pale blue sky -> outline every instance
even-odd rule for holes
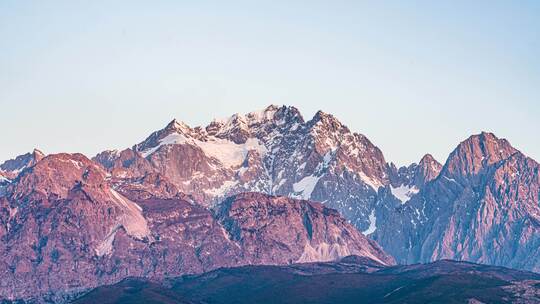
[[[293,105],[300,108],[307,120],[319,109],[332,113],[353,130],[366,135],[383,150],[387,160],[402,164],[418,161],[424,153],[431,153],[442,162],[456,145],[471,134],[486,130],[509,139],[512,144],[533,158],[540,160],[540,1],[376,1],[107,1],[28,1],[2,0],[0,7],[0,160],[8,159],[37,147],[47,153],[82,152],[90,156],[104,149],[130,147],[175,117],[191,125],[204,125],[213,118],[263,108],[270,103]]]

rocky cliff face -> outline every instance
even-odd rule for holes
[[[515,149],[505,139],[500,139],[489,133],[483,133],[471,137],[460,144],[450,155],[439,176],[427,185],[405,205],[387,209],[380,214],[390,223],[381,227],[373,237],[400,262],[424,262],[447,258],[540,271],[540,261],[536,249],[539,243],[539,201],[540,189],[539,164]]]
[[[0,299],[15,299],[37,297],[42,300],[63,301],[75,293],[101,285],[113,283],[130,276],[157,279],[191,273],[199,273],[220,267],[253,264],[286,264],[292,261],[334,259],[349,253],[362,254],[386,264],[392,264],[393,260],[372,241],[366,239],[334,211],[313,203],[257,194],[245,194],[227,200],[228,212],[223,211],[217,216],[190,197],[183,194],[172,184],[158,174],[150,174],[130,180],[119,187],[113,187],[114,179],[104,168],[80,154],[59,154],[48,156],[25,170],[7,187],[6,192],[0,199]],[[281,229],[269,229],[272,223],[286,223],[295,233]],[[237,236],[224,222],[240,228],[241,234]],[[315,255],[304,255],[306,248],[312,245]],[[253,205],[261,209],[248,208]],[[252,211],[261,216],[256,218]]]
[[[245,193],[228,198],[220,206],[218,212],[218,219],[222,223],[231,239],[238,241],[243,249],[248,251],[242,255],[253,257],[256,264],[279,264],[320,261],[332,261],[348,255],[357,255],[367,257],[373,260],[386,265],[394,263],[393,258],[385,254],[375,242],[365,237],[334,210],[317,203],[283,197],[272,197],[258,193]]]

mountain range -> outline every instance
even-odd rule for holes
[[[332,115],[319,111],[307,122],[295,107],[272,105],[263,110],[213,121],[205,127],[191,127],[176,119],[129,149],[103,151],[91,159],[81,154],[45,154],[37,150],[0,164],[0,273],[4,279],[0,283],[0,298],[63,301],[97,286],[116,283],[127,277],[157,279],[202,273],[221,267],[236,267],[244,265],[277,265],[334,261],[350,255],[360,256],[384,265],[423,263],[447,259],[473,262],[539,272],[540,185],[539,164],[490,132],[474,135],[460,143],[442,165],[427,153],[418,163],[398,168],[385,160],[383,153],[364,135],[353,132]]]

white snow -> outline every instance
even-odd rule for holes
[[[242,164],[246,157],[249,150],[256,150],[261,156],[265,154],[267,150],[263,145],[261,145],[257,139],[250,138],[243,144],[235,144],[234,142],[225,140],[217,139],[214,141],[202,142],[201,140],[198,144],[202,149],[206,155],[216,158],[224,165],[230,167]]]
[[[298,182],[293,184],[293,190],[300,194],[296,197],[307,200],[310,199],[312,193],[317,183],[322,176],[315,176],[311,175],[305,177],[301,180]]]
[[[9,182],[10,180],[5,177],[0,175],[0,182]]]
[[[237,113],[231,116],[224,118],[217,118],[212,121],[216,123],[223,124],[224,126],[231,125],[234,120],[237,120],[243,123],[250,125],[263,122],[274,118],[274,116],[278,109],[277,107],[270,107],[260,110],[251,112],[244,115]]]
[[[419,189],[414,186],[411,187],[406,185],[400,185],[399,187],[395,188],[391,186],[390,187],[391,192],[393,196],[394,196],[401,201],[401,204],[404,204],[410,200],[412,196],[413,196],[419,192]]]
[[[188,144],[200,147],[207,156],[212,157],[220,161],[224,165],[228,167],[232,167],[241,165],[247,156],[248,151],[253,150],[257,151],[262,157],[267,151],[266,147],[260,143],[258,139],[252,138],[247,139],[245,143],[241,144],[237,144],[231,141],[213,137],[209,137],[207,141],[203,141],[192,138],[179,133],[174,133],[162,138],[157,146],[146,150],[141,153],[143,157],[147,157],[159,149],[162,145]]]
[[[271,108],[266,108],[262,110],[252,112],[247,114],[246,117],[248,121],[251,120],[251,121],[260,122],[273,119],[276,112],[277,112],[277,108],[273,107],[269,107]]]
[[[376,221],[375,210],[372,210],[369,216],[370,225],[369,225],[368,229],[362,232],[365,236],[369,235],[376,231],[377,227],[376,226]]]

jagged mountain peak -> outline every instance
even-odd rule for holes
[[[423,156],[418,164],[420,165],[429,164],[437,164],[441,165],[432,155],[428,153]]]
[[[492,133],[486,132],[482,132],[479,134],[473,135],[468,138],[459,144],[456,148],[450,155],[444,167],[443,171],[451,175],[475,175],[479,173],[484,169],[489,166],[508,158],[513,154],[519,151],[513,147],[506,139],[500,139]]]
[[[38,158],[42,159],[41,158],[45,157],[45,154],[40,150],[36,148],[34,148],[32,153],[34,157],[34,158],[38,159]]]
[[[185,123],[176,119],[173,119],[165,128],[165,130],[177,131],[181,131],[183,132],[187,131],[191,131],[191,127],[190,127]]]
[[[44,158],[45,154],[36,147],[33,151],[22,155],[20,155],[13,159],[5,161],[3,164],[0,164],[0,171],[3,171],[6,176],[10,178],[15,178],[21,172],[25,169],[30,167],[34,165]]]
[[[333,130],[345,129],[349,133],[349,129],[338,120],[334,115],[326,113],[319,109],[309,123],[310,125],[315,126],[321,126],[328,129]]]
[[[466,152],[474,154],[479,153],[483,156],[493,161],[496,161],[508,158],[511,155],[517,151],[507,140],[502,138],[498,138],[495,134],[487,132],[482,132],[479,134],[473,135],[461,143],[460,144],[457,149]]]
[[[401,201],[402,205],[406,203],[423,189],[427,183],[435,179],[439,175],[442,168],[442,165],[434,159],[433,155],[427,154],[421,158],[420,163],[414,163],[408,166],[404,166],[397,168],[392,162],[388,165],[390,177],[390,190],[393,196]]]
[[[271,120],[275,117],[274,116],[280,107],[276,105],[269,105],[269,106],[262,110],[251,112],[245,115],[245,116],[249,121],[258,122],[262,122],[267,120]]]
[[[335,151],[337,148],[341,147],[351,153],[350,157],[357,157],[373,145],[366,137],[360,134],[351,132],[348,127],[343,124],[334,116],[319,110],[306,125],[310,133],[315,139],[316,147],[319,152]]]
[[[418,177],[417,183],[421,183],[423,184],[428,182],[436,178],[440,173],[442,169],[442,164],[437,161],[431,154],[425,154],[422,158],[418,164],[417,173],[417,179]]]
[[[141,152],[157,146],[167,137],[176,134],[184,135],[189,138],[205,141],[215,138],[232,141],[236,144],[243,144],[251,138],[260,139],[275,136],[277,132],[283,134],[289,132],[293,132],[307,127],[313,136],[325,139],[331,137],[331,142],[336,142],[342,136],[346,136],[345,141],[354,141],[359,143],[363,146],[370,146],[371,144],[366,137],[360,134],[353,133],[335,117],[322,111],[318,111],[311,120],[306,123],[298,109],[292,106],[284,106],[271,105],[261,110],[250,112],[246,114],[235,114],[223,119],[215,119],[205,127],[197,127],[193,128],[182,122],[174,119],[163,129],[155,132],[143,142],[135,146],[134,150]],[[149,153],[143,153],[146,157]]]
[[[440,174],[423,188],[402,208],[391,211],[385,218],[393,223],[377,231],[375,238],[402,263],[413,262],[423,262],[446,258],[509,266],[538,271],[540,267],[540,259],[531,248],[535,248],[540,230],[539,222],[538,197],[540,186],[539,165],[533,160],[528,158],[511,146],[507,140],[499,138],[492,133],[484,132],[469,137],[458,145],[450,155]],[[400,231],[396,232],[394,226],[400,226]]]
[[[198,127],[192,128],[180,121],[174,119],[163,129],[153,133],[141,143],[134,146],[134,150],[141,153],[145,157],[156,151],[156,147],[164,145],[179,143],[184,143],[191,140],[206,142],[213,142],[221,140],[229,141],[237,145],[243,145],[249,143],[250,139],[259,140],[271,136],[275,136],[269,134],[276,131],[281,132],[294,131],[299,129],[304,123],[303,117],[297,108],[290,106],[282,106],[270,105],[264,109],[243,114],[235,114],[224,119],[214,119],[210,124],[205,127]]]
[[[215,119],[210,124],[221,125],[226,125],[243,123],[249,125],[260,123],[266,121],[273,120],[275,115],[280,109],[286,107],[284,106],[280,107],[276,105],[270,105],[265,108],[261,110],[255,111],[250,112],[245,114],[236,113],[232,115],[225,118]]]
[[[311,120],[305,123],[311,135],[315,138],[317,149],[319,152],[340,149],[351,158],[361,158],[367,154],[375,157],[377,161],[385,163],[383,154],[378,147],[373,144],[364,134],[353,132],[335,116],[322,111],[318,111]]]
[[[149,146],[155,146],[160,141],[167,136],[176,133],[200,140],[206,140],[211,137],[230,140],[237,144],[242,144],[252,137],[260,137],[262,133],[269,131],[276,127],[288,129],[295,129],[304,122],[303,118],[298,109],[291,106],[284,106],[271,105],[263,109],[243,114],[237,113],[227,117],[213,120],[206,126],[191,127],[184,122],[174,119],[163,129],[155,132],[142,143],[136,146],[137,150],[141,151]]]

